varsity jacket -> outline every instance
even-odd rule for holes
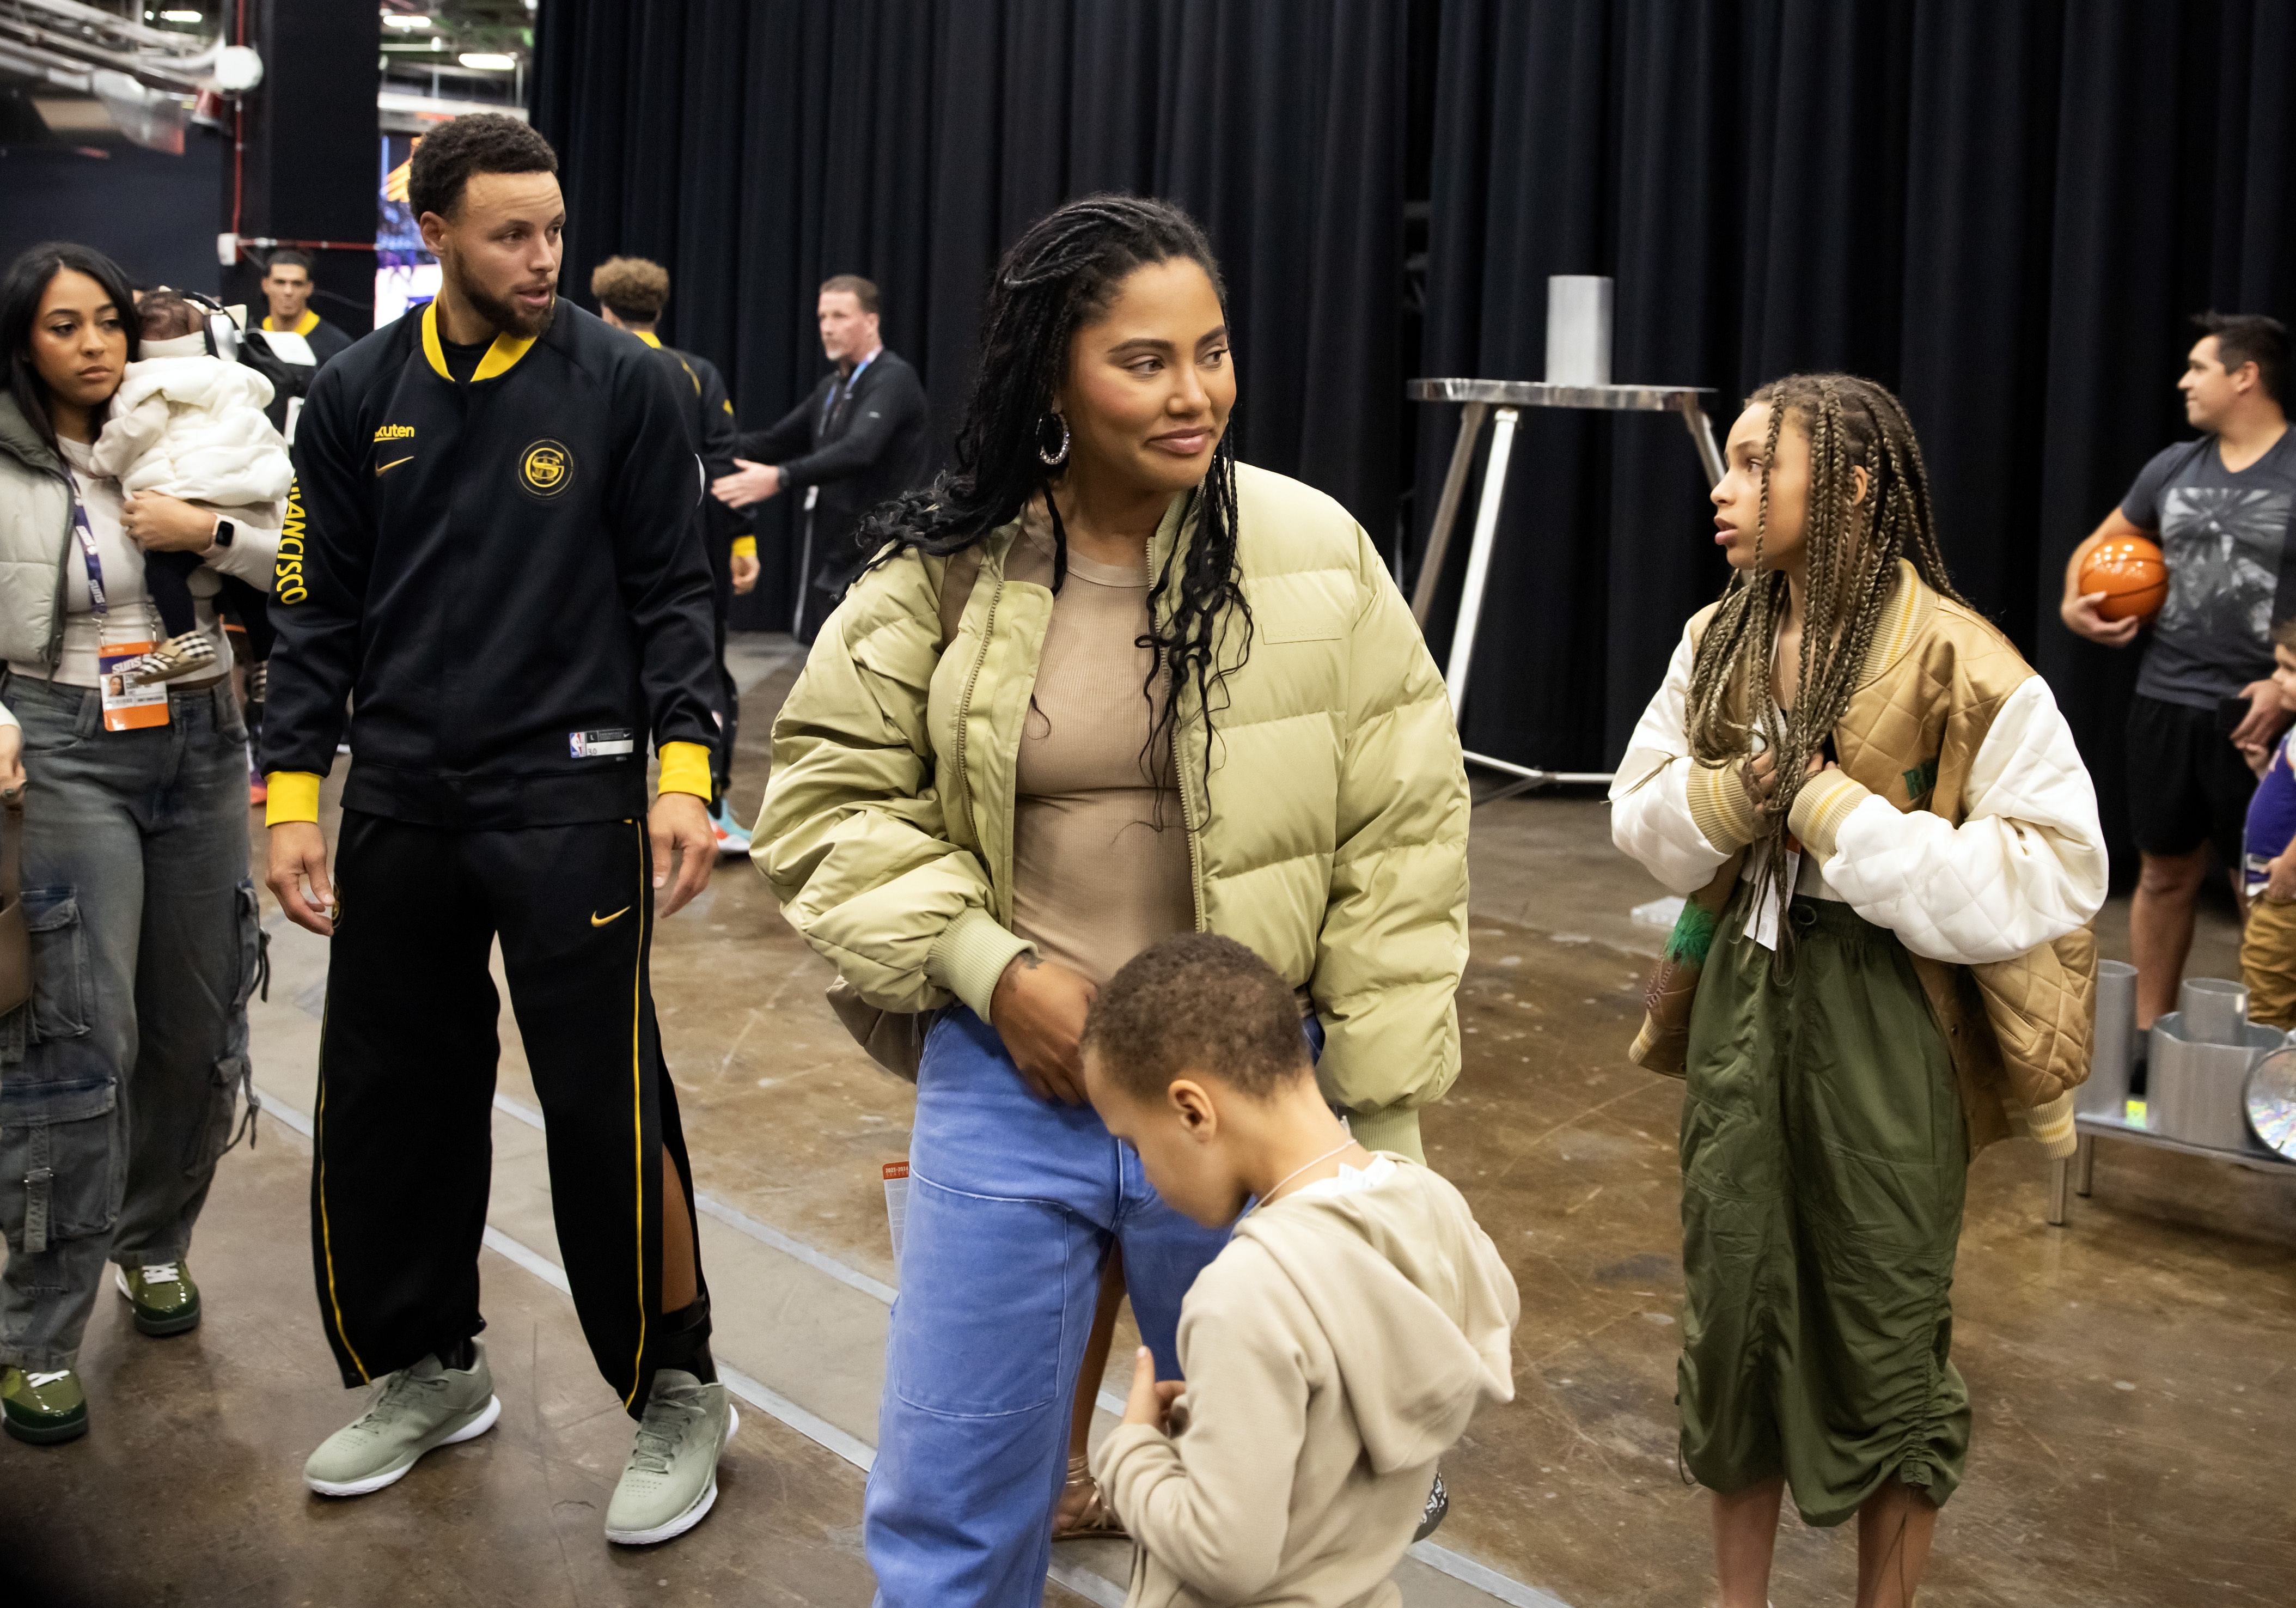
[[[1972,1151],[2004,1137],[2032,1136],[2054,1156],[2074,1148],[2071,1091],[2087,1078],[2091,1048],[2095,952],[2089,923],[2105,898],[2108,866],[2094,787],[2049,687],[1987,619],[1934,592],[1901,562],[1899,580],[1875,632],[1862,679],[1833,734],[1841,767],[1812,777],[1799,792],[1788,825],[1805,849],[1800,890],[1841,898],[1866,920],[1893,931],[1909,953],[1956,1066]],[[1691,620],[1661,686],[1638,725],[1611,786],[1613,841],[1675,892],[1693,894],[1756,835],[1758,824],[1733,765],[1706,767],[1691,755],[1685,710],[1696,643],[1714,609]]]
[[[549,330],[535,340],[497,337],[466,382],[451,377],[431,305],[364,339],[317,374],[293,448],[298,475],[275,575],[272,614],[278,629],[262,743],[274,820],[316,819],[317,780],[332,762],[348,699],[352,758],[345,808],[456,830],[566,825],[638,816],[645,810],[648,737],[662,751],[661,788],[706,796],[716,676],[709,570],[692,517],[701,480],[668,373],[650,350],[561,299]]]

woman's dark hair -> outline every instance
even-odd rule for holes
[[[114,303],[126,335],[129,362],[140,357],[140,336],[132,281],[119,265],[102,252],[70,242],[52,242],[31,246],[14,258],[0,281],[0,352],[5,352],[8,391],[26,419],[53,451],[57,445],[45,388],[29,352],[32,330],[45,291],[59,271],[75,270],[96,281]]]
[[[1077,332],[1107,308],[1122,280],[1141,267],[1185,258],[1200,265],[1225,301],[1218,264],[1201,226],[1180,208],[1160,200],[1102,193],[1067,203],[1037,222],[1010,248],[996,271],[984,313],[977,366],[955,436],[950,464],[931,487],[882,505],[865,521],[858,539],[871,548],[890,543],[940,556],[958,552],[1019,517],[1032,496],[1045,491],[1054,537],[1054,590],[1066,580],[1066,536],[1049,489],[1064,471],[1041,455],[1058,447],[1052,405],[1068,373],[1071,342]],[[1145,692],[1163,680],[1166,694],[1144,761],[1171,736],[1185,690],[1193,685],[1209,726],[1219,684],[1250,654],[1252,617],[1240,580],[1232,435],[1224,431],[1203,481],[1190,496],[1196,532],[1152,578],[1146,644],[1155,653]],[[1232,664],[1220,664],[1222,640],[1230,614],[1241,623],[1240,651]]]

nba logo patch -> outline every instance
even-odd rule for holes
[[[570,756],[576,759],[631,755],[635,751],[634,734],[628,727],[570,732]]]

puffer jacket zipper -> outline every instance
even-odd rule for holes
[[[966,817],[973,842],[983,850],[987,848],[980,829],[967,762],[970,713],[976,688],[991,644],[1005,582],[1001,562],[996,586],[991,593],[980,637],[980,644],[970,671],[956,710],[954,753],[958,783],[962,790]]]
[[[67,492],[62,546],[59,556],[56,584],[53,594],[50,633],[42,659],[51,671],[51,681],[61,662],[61,652],[65,629],[70,559],[75,540],[74,509],[78,502],[76,484],[68,472],[58,471],[57,478]]]

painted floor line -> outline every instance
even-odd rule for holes
[[[703,1191],[695,1191],[695,1207],[708,1216],[889,1307],[898,1294],[894,1287],[790,1235],[760,1222]],[[541,1112],[498,1091],[494,1099],[495,1109],[540,1132],[545,1128]]]
[[[890,1305],[898,1291],[822,1251],[763,1224],[697,1191],[696,1206],[711,1217],[834,1279]],[[720,1364],[720,1377],[738,1395],[865,1472],[873,1459],[873,1448],[754,1380]],[[1422,1563],[1515,1608],[1570,1608],[1563,1600],[1431,1541],[1416,1543],[1408,1554]],[[483,1243],[563,1292],[569,1292],[562,1268],[489,1227]],[[1102,1596],[1111,1586],[1104,1578],[1070,1565],[1054,1565],[1053,1579],[1107,1608],[1121,1608],[1125,1593]],[[274,1096],[263,1094],[264,1107],[308,1138],[313,1134],[308,1117]],[[545,1127],[540,1112],[498,1092],[495,1108],[539,1131]],[[1119,1418],[1127,1407],[1124,1399],[1104,1389],[1098,1394],[1098,1406]]]
[[[875,1448],[745,1374],[721,1362],[718,1364],[718,1377],[734,1394],[866,1473],[873,1464]],[[562,1267],[490,1226],[483,1233],[482,1243],[570,1299],[570,1287]],[[1102,1608],[1122,1608],[1128,1592],[1123,1587],[1076,1564],[1054,1560],[1048,1571],[1050,1579]],[[264,1108],[308,1141],[315,1136],[311,1118],[274,1095],[258,1090]],[[539,1128],[541,1120],[498,1095],[496,1104],[510,1114]]]

